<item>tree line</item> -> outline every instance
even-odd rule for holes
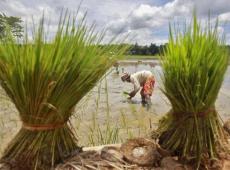
[[[134,43],[136,44],[130,46],[130,48],[127,52],[127,54],[132,55],[158,55],[162,53],[164,49],[167,44],[161,45],[157,45],[153,43],[152,43],[149,45],[141,46],[143,45],[138,45],[138,43]]]
[[[126,54],[129,55],[159,55],[163,54],[164,49],[167,45],[167,43],[166,43],[162,45],[157,45],[153,43],[152,43],[149,45],[144,45],[146,46],[138,45],[137,43],[134,45],[130,45],[130,47],[127,52]],[[226,45],[228,52],[230,58],[230,45]]]

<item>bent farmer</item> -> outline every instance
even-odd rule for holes
[[[129,99],[133,98],[140,89],[142,87],[141,91],[140,92],[143,104],[150,104],[151,102],[151,95],[152,95],[155,82],[155,80],[153,74],[149,71],[147,71],[143,70],[130,75],[131,74],[125,73],[121,78],[121,80],[124,82],[128,82],[133,84],[134,85],[134,89],[132,92],[128,93],[129,97]]]

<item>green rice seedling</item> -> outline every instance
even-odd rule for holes
[[[19,43],[8,31],[7,37],[0,43],[0,77],[1,85],[16,107],[23,125],[20,130],[5,149],[1,161],[16,165],[20,169],[49,169],[68,156],[79,151],[76,138],[69,120],[77,103],[93,88],[98,81],[122,54],[127,49],[123,48],[117,49],[116,45],[100,47],[104,37],[104,33],[96,32],[94,25],[88,26],[84,17],[81,21],[77,22],[76,17],[72,16],[67,12],[63,15],[61,15],[57,31],[53,39],[49,41],[45,38],[50,36],[44,30],[44,16],[40,21],[39,26],[34,25],[32,41],[29,41],[27,30],[25,31],[25,35]]]
[[[127,128],[127,118],[123,110],[121,108],[120,115],[121,128]]]
[[[88,138],[89,145],[94,145],[92,146],[98,145],[102,145],[115,143],[119,142],[119,126],[112,123],[111,122],[112,119],[110,111],[109,95],[108,86],[106,75],[103,80],[104,84],[104,91],[105,103],[103,103],[105,106],[105,113],[98,113],[101,101],[100,98],[101,100],[102,80],[98,85],[97,96],[95,102],[96,105],[95,112],[92,113],[92,124],[89,125],[89,129]],[[105,119],[103,123],[98,122],[98,116],[104,114],[106,114]]]
[[[162,58],[163,76],[163,86],[162,90],[163,92],[171,103],[172,107],[171,111],[160,121],[159,131],[161,131],[160,142],[163,147],[175,153],[181,157],[190,158],[195,158],[198,168],[203,155],[207,155],[211,158],[215,158],[219,149],[223,148],[226,139],[219,116],[215,108],[215,102],[219,91],[222,84],[227,67],[228,61],[224,38],[220,36],[217,30],[218,26],[218,20],[215,25],[211,27],[210,20],[205,28],[202,28],[195,15],[193,16],[193,22],[182,31],[176,28],[172,29],[171,24],[169,28],[170,32],[169,42]]]

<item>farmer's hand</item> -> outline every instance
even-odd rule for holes
[[[134,97],[135,96],[135,92],[131,92],[130,94],[129,92],[129,98],[127,99],[130,99]]]

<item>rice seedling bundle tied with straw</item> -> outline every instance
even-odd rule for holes
[[[67,11],[65,15],[61,15],[57,32],[52,40],[46,41],[47,34],[44,30],[44,16],[40,21],[37,27],[34,26],[32,42],[28,40],[28,34],[26,29],[23,40],[17,41],[9,32],[7,37],[1,41],[0,48],[0,77],[1,85],[17,108],[22,124],[20,131],[9,144],[2,156],[1,162],[17,166],[18,169],[49,169],[66,157],[80,150],[72,127],[68,121],[73,112],[75,106],[87,92],[91,89],[123,52],[126,48],[119,48],[115,45],[102,47],[100,44],[104,38],[104,33],[95,32],[95,25],[86,26],[85,16],[81,21],[77,22]]]
[[[163,86],[162,90],[169,100],[172,107],[171,111],[160,121],[159,129],[160,135],[160,142],[163,148],[169,149],[171,151],[178,154],[181,157],[195,159],[198,167],[204,155],[208,155],[209,158],[215,158],[218,149],[223,148],[225,142],[227,142],[218,113],[215,108],[215,102],[227,68],[228,59],[225,47],[224,46],[224,36],[220,37],[218,30],[218,20],[214,26],[208,21],[206,28],[201,28],[201,24],[197,20],[194,14],[193,22],[182,31],[176,28],[172,29],[170,24],[170,35],[169,42],[165,50],[162,62],[163,72]]]

